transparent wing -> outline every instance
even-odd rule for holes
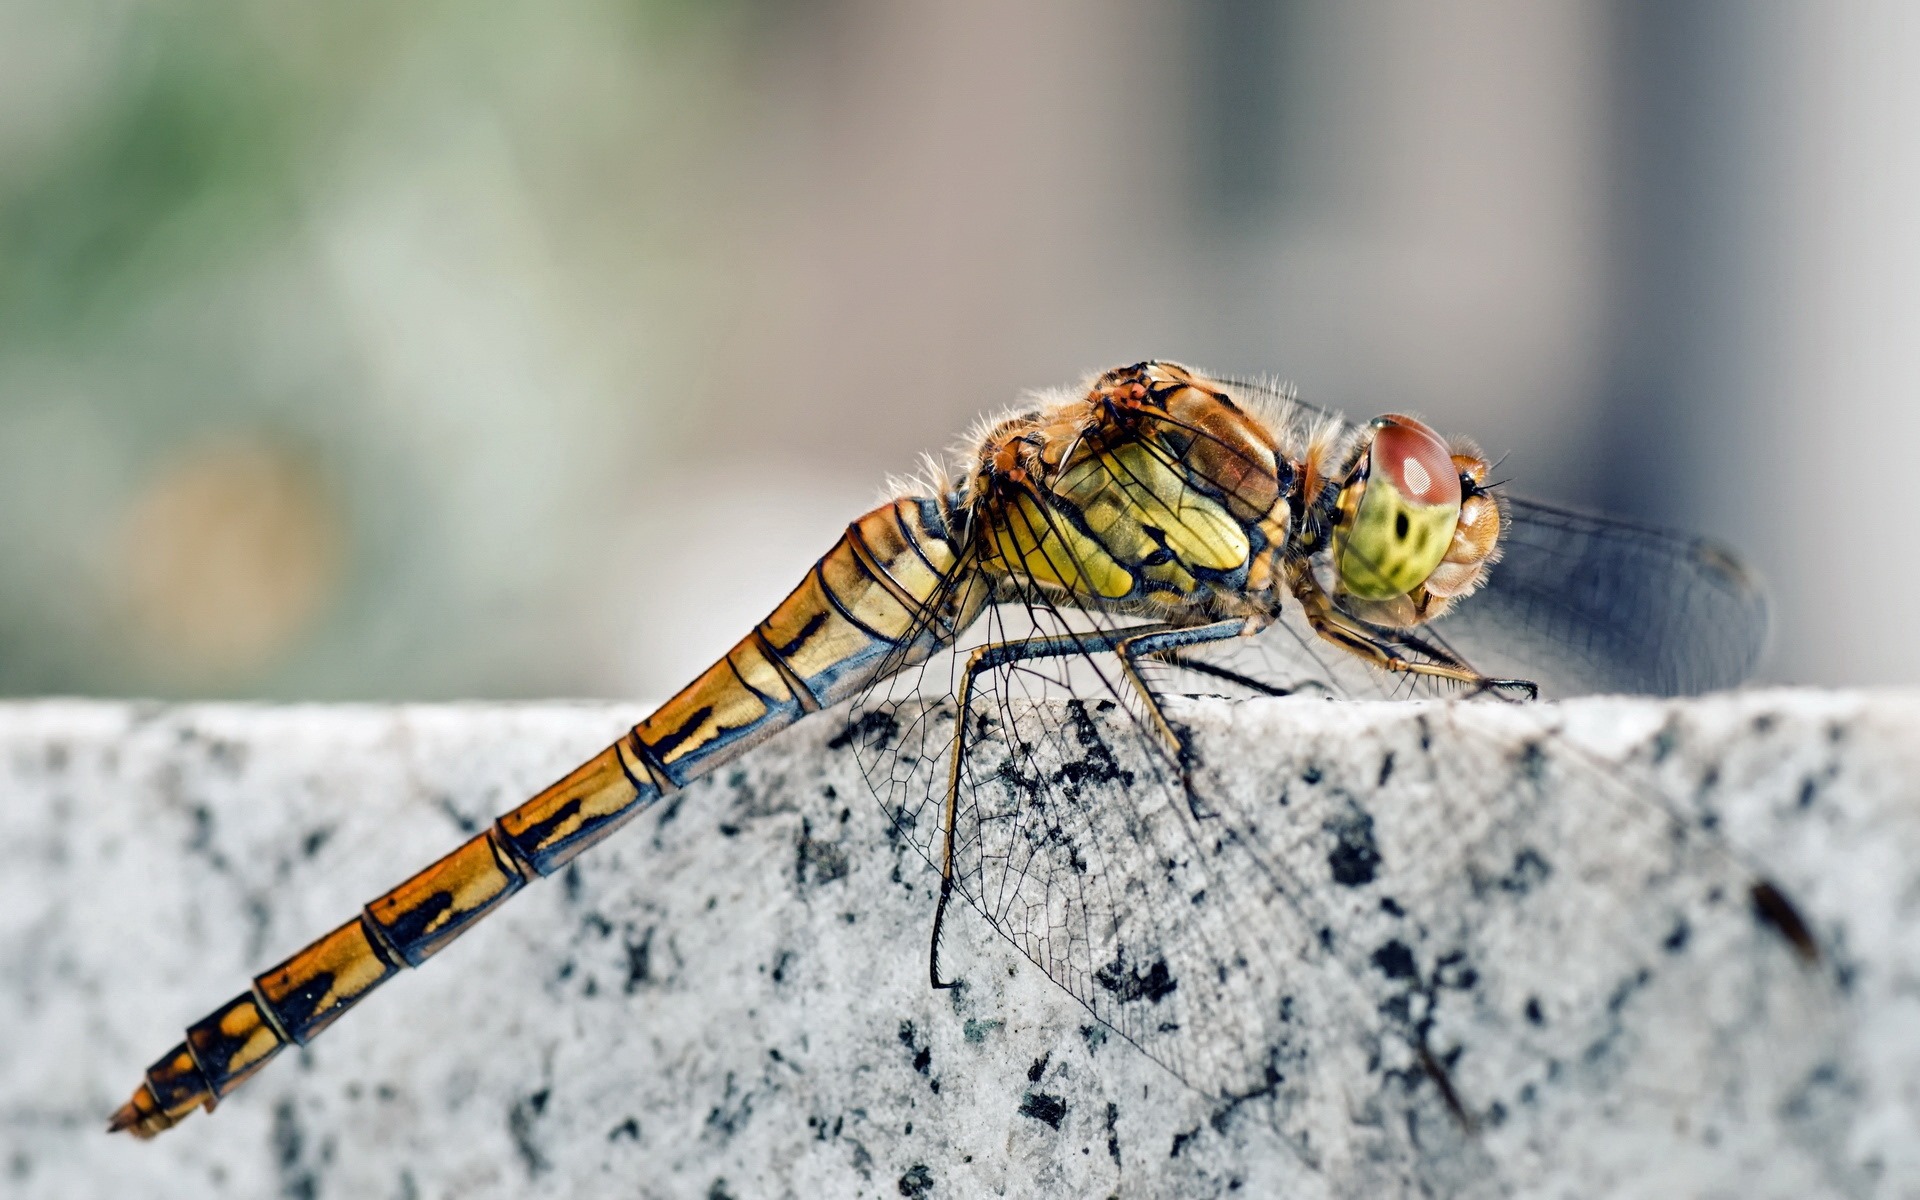
[[[1593,692],[1639,692],[1674,696],[1734,686],[1750,675],[1764,647],[1768,623],[1764,593],[1731,553],[1711,542],[1555,508],[1519,498],[1507,498],[1502,560],[1491,569],[1488,584],[1432,626],[1435,633],[1483,673],[1531,678],[1551,697]]]
[[[1290,863],[1249,855],[1242,828],[1185,786],[1182,764],[1159,745],[1112,652],[1034,659],[977,675],[963,705],[956,692],[971,646],[1077,634],[1092,643],[1125,623],[1027,596],[992,609],[966,648],[909,671],[913,684],[862,699],[850,716],[849,737],[870,783],[900,832],[939,870],[946,864],[946,805],[953,803],[952,872],[956,894],[1094,1016],[1193,1087],[1225,1101],[1257,1094],[1272,1098],[1280,1127],[1305,1143],[1315,1129],[1338,1127],[1354,1086],[1383,1055],[1372,1004],[1326,953],[1316,909],[1298,905],[1315,884],[1292,874]],[[956,730],[967,731],[956,761]]]
[[[1629,1092],[1657,1097],[1667,1127],[1707,1127],[1753,1065],[1753,1046],[1804,1071],[1826,1051],[1835,1004],[1823,980],[1752,914],[1755,873],[1710,832],[1711,815],[1666,802],[1656,737],[1606,762],[1554,738],[1555,710],[1535,705],[1479,704],[1501,727],[1460,729],[1446,705],[1394,705],[1395,717],[1356,719],[1347,705],[1301,698],[1248,705],[1165,698],[1187,750],[1179,762],[1161,751],[1120,684],[1111,654],[1021,664],[977,684],[963,713],[951,697],[867,709],[862,761],[900,828],[937,868],[943,861],[942,813],[957,721],[972,730],[958,765],[953,864],[957,892],[1021,952],[1114,1031],[1226,1108],[1257,1095],[1302,1151],[1324,1154],[1329,1129],[1355,1139],[1332,1153],[1421,1171],[1438,1143],[1472,1156],[1470,1128],[1528,1104],[1586,1106]],[[1704,1010],[1706,1018],[1647,1029],[1647,1013]],[[1025,619],[1018,607],[995,625],[1005,635]]]

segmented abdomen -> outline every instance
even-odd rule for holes
[[[778,607],[719,661],[620,740],[434,864],[365,906],[359,915],[257,977],[246,991],[188,1029],[185,1041],[149,1068],[145,1082],[115,1115],[110,1128],[149,1137],[229,1093],[290,1043],[303,1045],[401,968],[419,965],[536,877],[550,874],[661,798],[719,767],[799,718],[848,697],[885,671],[900,669],[948,642],[978,613],[986,589],[973,583],[937,500],[903,496],[859,518]]]

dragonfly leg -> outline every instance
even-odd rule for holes
[[[1151,657],[1173,658],[1179,651],[1244,635],[1247,627],[1245,619],[1235,618],[1198,626],[1137,633],[1119,642],[1118,655],[1125,676],[1145,707],[1149,726],[1179,767],[1191,801],[1192,795],[1188,773],[1188,745],[1185,737],[1173,728],[1156,693],[1148,686],[1138,669],[1139,659]]]
[[[945,916],[954,887],[957,819],[963,768],[967,750],[969,717],[975,681],[980,675],[1027,661],[1116,651],[1126,641],[1172,631],[1172,626],[1149,625],[1127,629],[1041,636],[990,643],[970,652],[956,694],[957,707],[948,781],[942,815],[941,887],[936,906],[929,959],[929,975],[932,988],[945,989],[954,986],[955,981],[942,979],[938,959]]]
[[[1481,674],[1452,653],[1410,633],[1371,626],[1339,612],[1328,597],[1316,587],[1306,585],[1295,590],[1310,626],[1319,637],[1385,671],[1447,679],[1466,685],[1476,694],[1484,691],[1517,692],[1529,699],[1537,699],[1538,686],[1529,680],[1494,678]]]
[[[1162,661],[1186,671],[1231,683],[1261,695],[1272,697],[1287,697],[1295,694],[1300,688],[1270,684],[1247,675],[1176,651],[1169,651],[1155,656]],[[1306,686],[1325,686],[1311,681]]]

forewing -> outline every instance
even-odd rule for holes
[[[1432,631],[1482,673],[1535,680],[1550,697],[1596,692],[1687,694],[1735,686],[1752,672],[1764,647],[1768,622],[1765,594],[1731,554],[1714,543],[1509,497],[1501,560],[1491,568],[1488,583],[1432,626]]]
[[[1735,686],[1752,673],[1765,646],[1768,624],[1765,593],[1730,551],[1710,541],[1568,510],[1504,494],[1503,558],[1490,569],[1488,584],[1426,629],[1484,674],[1536,681],[1548,698],[1595,693],[1690,694]],[[1230,390],[1273,415],[1298,438],[1317,423],[1351,429],[1344,415],[1299,400],[1268,381],[1233,380]]]

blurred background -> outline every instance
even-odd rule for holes
[[[1911,531],[1920,404],[1920,7],[1898,0],[1791,3],[1374,3],[654,0],[288,5],[255,0],[0,0],[0,692],[323,698],[665,696],[763,616],[885,481],[1022,391],[1149,355],[1294,380],[1308,398],[1359,414],[1411,409],[1500,453],[1518,491],[1713,533],[1738,545],[1770,580],[1777,611],[1771,678],[1816,683],[1913,682],[1895,629],[1920,616],[1920,554]]]

